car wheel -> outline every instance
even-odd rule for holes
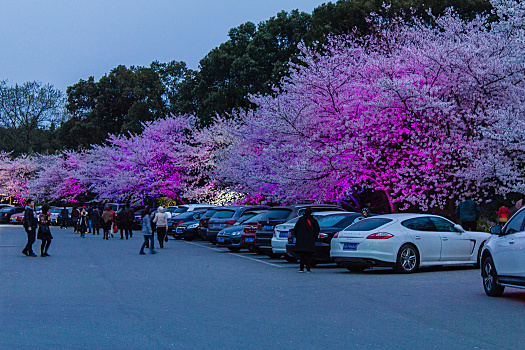
[[[488,296],[493,296],[495,297],[500,296],[503,294],[505,287],[501,285],[497,284],[497,273],[494,264],[493,259],[489,256],[483,261],[482,270],[483,285],[485,291]]]
[[[240,250],[240,248],[236,247],[228,247],[229,251],[234,252],[239,252]]]
[[[256,254],[260,255],[264,255],[265,252],[263,252],[265,251],[259,248],[255,248],[254,246],[253,250]]]
[[[285,260],[291,263],[295,263],[299,260],[298,259],[287,254],[284,255]]]
[[[188,237],[184,239],[187,241],[192,241],[195,239],[192,237]]]
[[[345,268],[351,272],[356,273],[363,272],[365,269],[365,267],[357,267],[353,266],[351,267],[347,267]]]
[[[404,244],[400,249],[398,253],[397,260],[394,269],[395,272],[400,273],[411,273],[417,270],[419,263],[419,254],[417,250],[414,245],[408,244]]]

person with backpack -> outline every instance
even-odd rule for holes
[[[167,218],[164,207],[160,206],[159,206],[154,218],[153,221],[156,227],[157,235],[158,240],[160,248],[163,248],[166,235],[166,232],[168,227]]]
[[[50,206],[46,204],[42,206],[41,213],[39,214],[38,223],[39,226],[38,231],[37,239],[39,239],[42,241],[41,246],[41,257],[49,257],[48,250],[50,245],[53,238],[50,229],[50,223],[49,216],[48,211],[49,213]]]
[[[305,264],[307,273],[311,272],[312,257],[316,250],[316,239],[319,235],[320,229],[318,222],[313,216],[311,207],[307,207],[303,216],[299,218],[293,229],[293,234],[296,240],[295,247],[296,252],[300,255],[300,265],[299,272],[304,272]]]

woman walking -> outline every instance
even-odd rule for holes
[[[105,210],[102,215],[103,225],[103,239],[104,239],[108,240],[109,238],[110,230],[112,229],[113,217],[113,212],[112,212],[110,207],[109,206],[105,208]]]
[[[81,209],[79,220],[79,225],[80,237],[85,238],[85,234],[87,230],[88,222],[87,223],[88,218],[88,214],[85,206]]]
[[[72,208],[71,217],[74,229],[74,233],[78,233],[79,232],[79,228],[78,224],[80,213],[76,206]]]
[[[154,250],[154,238],[152,229],[151,224],[150,209],[151,208],[147,207],[143,210],[142,215],[142,232],[144,236],[144,242],[139,253],[139,254],[143,255],[146,254],[143,249],[148,245],[148,241],[149,243],[150,254],[154,254],[158,253]]]
[[[161,206],[160,205],[153,220],[153,221],[156,226],[157,236],[160,248],[163,248],[164,244],[164,240],[166,236],[167,226],[168,228],[167,219],[167,215],[165,212],[165,208]]]
[[[306,265],[307,272],[310,272],[312,261],[312,257],[316,250],[315,242],[320,230],[317,220],[313,217],[311,208],[307,207],[303,216],[299,218],[294,228],[294,236],[296,239],[295,247],[296,251],[300,256],[300,267],[299,272],[304,272],[304,266]]]
[[[49,214],[48,213],[50,206],[46,204],[46,205],[42,206],[41,213],[39,214],[38,225],[39,225],[37,237],[38,239],[42,240],[41,247],[41,257],[47,257],[51,256],[47,253],[50,245],[53,238],[51,234],[49,226],[50,226]]]

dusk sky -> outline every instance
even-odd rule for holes
[[[263,1],[221,0],[103,0],[90,0],[86,1],[72,0],[0,0],[0,46],[2,50],[0,57],[0,80],[8,80],[9,85],[33,80],[52,84],[57,88],[65,91],[66,87],[94,75],[97,80],[119,64],[148,66],[152,61],[168,62],[172,60],[185,61],[190,68],[196,69],[200,59],[212,49],[227,40],[228,29],[248,21],[258,23],[275,15],[282,10],[289,11],[296,9],[311,13],[313,9],[327,1],[317,0],[267,0]]]

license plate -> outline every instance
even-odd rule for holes
[[[262,228],[265,230],[273,230],[273,226],[269,225],[267,225]]]
[[[181,228],[177,228],[176,231],[176,233],[183,233],[183,229]]]
[[[174,224],[172,222],[168,222],[168,226],[172,226]]]
[[[247,243],[249,243],[254,242],[254,238],[246,238],[245,241]]]
[[[216,240],[220,243],[223,243],[224,242],[224,238],[220,237]]]
[[[221,224],[213,224],[212,227],[221,227]]]
[[[281,238],[288,237],[288,232],[280,232],[279,237]]]
[[[357,243],[344,243],[343,246],[343,250],[356,250],[357,248]]]
[[[294,236],[293,241],[294,245],[296,242],[296,238]]]

